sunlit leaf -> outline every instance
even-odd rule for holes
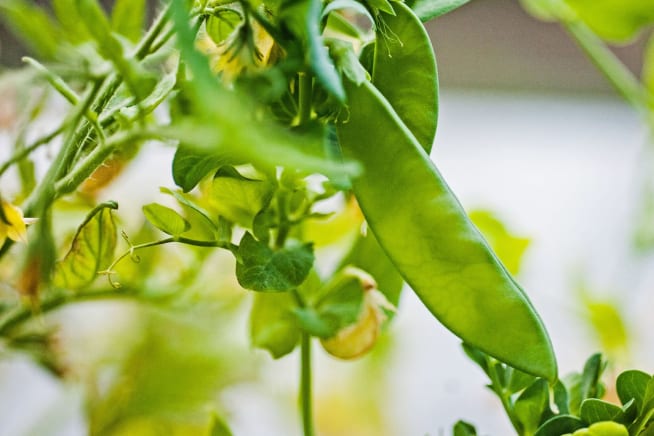
[[[421,21],[426,22],[450,12],[468,3],[471,0],[417,0],[406,2],[414,11]]]
[[[163,232],[173,236],[178,236],[190,229],[190,224],[178,213],[174,210],[165,206],[156,203],[152,203],[147,205],[143,206],[143,213],[151,224]]]
[[[79,289],[91,283],[96,277],[98,272],[103,270],[110,265],[113,257],[117,239],[117,233],[115,224],[113,220],[111,210],[117,208],[116,203],[108,203],[93,210],[78,229],[75,235],[70,249],[62,261],[56,264],[53,282],[55,286],[72,289]]]
[[[254,217],[268,205],[273,195],[273,185],[265,180],[255,180],[243,176],[232,166],[223,166],[216,172],[211,189],[211,201],[218,214],[233,222],[238,223],[248,228],[252,227]]]
[[[300,331],[292,311],[297,305],[290,292],[283,293],[255,293],[254,301],[250,316],[250,328],[252,344],[256,347],[268,350],[275,359],[279,358],[293,351],[300,338]]]

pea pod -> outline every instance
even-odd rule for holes
[[[407,5],[398,2],[394,4],[396,15],[382,14],[384,25],[377,26],[375,49],[373,60],[372,75],[373,84],[384,96],[404,123],[415,136],[422,147],[429,153],[435,138],[438,114],[438,77],[435,56],[428,34],[419,19]]]
[[[437,319],[460,338],[496,358],[525,372],[553,380],[557,377],[556,362],[550,342],[542,322],[526,296],[514,281],[469,219],[456,198],[416,139],[376,88],[367,81],[359,87],[347,82],[346,87],[349,104],[349,120],[337,125],[338,136],[344,157],[359,161],[364,166],[364,175],[353,181],[353,189],[370,227],[384,250],[403,277]]]

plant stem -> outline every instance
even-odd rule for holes
[[[648,109],[648,93],[633,74],[599,38],[583,23],[577,20],[562,20],[562,24],[590,59],[618,92],[622,95],[625,100],[641,113],[646,114]]]
[[[312,78],[307,72],[300,72],[298,75],[299,79],[298,80],[298,104],[299,108],[298,113],[298,125],[302,125],[309,121],[311,117],[312,89]]]
[[[314,436],[312,405],[312,379],[311,356],[311,336],[307,333],[302,331],[301,338],[301,368],[300,391],[300,399],[302,418],[304,436]]]
[[[41,303],[38,308],[38,312],[42,314],[52,311],[66,304],[74,302],[92,301],[95,300],[116,298],[130,295],[130,292],[124,290],[108,289],[110,290],[81,292],[72,294],[59,295]],[[33,306],[24,306],[0,325],[0,336],[3,336],[22,323],[27,321],[33,317],[35,312]]]

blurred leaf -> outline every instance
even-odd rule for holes
[[[651,96],[654,96],[654,33],[649,38],[645,49],[643,62],[642,73],[642,81],[645,86],[648,90]]]
[[[369,79],[370,81],[370,76],[360,63],[358,58],[353,49],[352,44],[338,39],[330,39],[326,42],[329,48],[329,52],[333,59],[337,70],[343,74],[351,81],[358,85]]]
[[[0,0],[0,16],[11,31],[28,46],[28,48],[43,59],[55,59],[59,46],[59,42],[63,39],[65,35],[51,17],[41,8],[36,5],[33,1],[17,0]]]
[[[180,144],[175,154],[172,165],[173,178],[175,182],[184,192],[188,192],[194,188],[200,181],[210,173],[223,165],[233,163],[228,157],[217,153],[210,153],[199,151],[194,148]]]
[[[594,300],[588,296],[584,298],[584,303],[588,312],[589,320],[593,328],[599,339],[602,349],[614,356],[619,356],[624,355],[629,346],[629,336],[622,316],[619,312],[616,303],[605,301]]]
[[[569,415],[557,415],[544,423],[534,434],[534,436],[560,436],[568,433],[572,433],[579,429],[584,428],[584,423],[577,417]]]
[[[340,330],[358,321],[362,311],[364,291],[360,282],[356,277],[341,274],[334,277],[334,279],[320,290],[318,295],[311,296],[307,299],[309,307],[297,309],[295,313],[299,324],[304,330],[313,335],[324,339],[332,337]]]
[[[591,356],[586,362],[582,374],[572,374],[565,379],[565,383],[567,388],[569,399],[569,409],[572,414],[579,414],[581,403],[588,398],[599,398],[603,395],[604,387],[600,380],[601,375],[606,367],[606,361],[604,361],[601,354],[598,353]]]
[[[559,414],[565,415],[570,413],[569,408],[569,402],[568,393],[564,383],[561,382],[561,380],[558,380],[553,387],[553,392],[554,402],[557,407]]]
[[[165,206],[155,203],[151,203],[142,207],[143,212],[148,221],[154,226],[163,232],[172,236],[178,236],[190,229],[190,224],[178,213],[174,210]]]
[[[224,420],[216,414],[212,414],[211,422],[209,426],[209,436],[233,436],[233,434]]]
[[[474,426],[464,421],[460,420],[453,426],[453,436],[477,436],[476,430]]]
[[[125,50],[121,42],[114,34],[108,18],[99,4],[96,0],[76,0],[79,13],[82,17],[88,31],[96,42],[100,53],[104,58],[112,62],[128,86],[130,90],[139,100],[144,98],[150,94],[155,84],[151,77],[136,60],[125,54]]]
[[[246,232],[241,240],[238,251],[238,261],[236,267],[236,273],[239,284],[244,288],[256,291],[272,292],[287,291],[297,287],[305,280],[313,265],[314,259],[312,244],[306,244],[293,246],[274,251],[267,245],[256,240],[251,234]]]
[[[548,382],[543,379],[537,379],[519,395],[514,404],[514,415],[521,423],[525,434],[533,434],[539,426],[542,419],[549,410],[549,391]]]
[[[511,274],[518,274],[521,266],[523,257],[530,242],[529,238],[520,237],[512,234],[502,222],[494,216],[492,212],[484,210],[473,210],[468,214],[471,220],[484,236],[500,259],[507,268]]]
[[[450,12],[468,3],[471,0],[416,0],[407,2],[407,5],[411,7],[422,22],[426,22]]]
[[[52,0],[52,5],[56,18],[60,22],[65,33],[66,38],[73,43],[79,43],[89,40],[91,37],[81,16],[80,15],[76,5],[76,0]]]
[[[618,396],[623,404],[625,404],[633,399],[640,414],[642,410],[647,387],[652,378],[649,374],[636,370],[623,371],[617,378],[616,383],[616,388]]]
[[[647,27],[654,24],[654,9],[651,2],[646,0],[566,0],[566,2],[591,29],[604,39],[614,42],[627,42]]]
[[[514,368],[508,367],[508,380],[506,388],[510,394],[519,392],[524,389],[528,386],[535,382],[535,377],[529,374],[523,372]]]
[[[138,40],[141,35],[145,22],[146,4],[146,0],[116,0],[112,9],[111,22],[111,26],[114,31],[124,36],[134,42]]]
[[[322,2],[318,0],[310,0],[301,2],[295,2],[283,8],[280,19],[282,20],[297,39],[305,44],[303,48],[309,66],[316,79],[324,88],[330,94],[343,103],[346,99],[345,92],[342,82],[330,57],[324,43],[319,25],[322,11]]]
[[[293,310],[297,305],[290,292],[282,293],[255,293],[254,302],[250,315],[250,328],[252,344],[256,347],[268,350],[276,360],[292,352],[299,341],[300,333]]]
[[[252,228],[254,217],[269,204],[273,194],[273,185],[267,181],[251,179],[243,176],[232,166],[223,166],[216,173],[212,182],[211,195],[211,203],[218,213],[228,220],[242,225],[247,228]]]
[[[151,113],[172,94],[174,94],[174,89],[177,84],[177,68],[176,68],[164,76],[158,81],[151,93],[136,105],[124,107],[120,109],[120,114],[129,119],[134,119],[139,115],[147,115]]]
[[[64,258],[56,264],[53,281],[56,287],[72,289],[78,289],[89,285],[96,277],[98,272],[109,266],[113,258],[117,240],[116,227],[113,220],[111,210],[118,207],[116,203],[108,202],[100,205],[91,212],[77,230],[70,249]]]
[[[221,230],[217,224],[211,219],[211,214],[199,205],[187,194],[161,187],[160,192],[170,195],[186,210],[186,217],[191,226],[190,232],[199,233],[201,238],[208,239],[229,240],[228,235],[221,234]]]
[[[215,44],[227,43],[226,40],[243,21],[242,15],[234,9],[226,8],[221,10],[216,10],[213,15],[207,18],[206,23],[206,31]]]

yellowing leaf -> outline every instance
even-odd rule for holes
[[[79,289],[93,282],[98,272],[103,270],[111,263],[116,245],[117,237],[116,227],[110,209],[117,209],[117,203],[109,202],[100,205],[92,211],[78,229],[75,235],[70,249],[62,261],[56,264],[53,282],[55,286],[72,289]]]

